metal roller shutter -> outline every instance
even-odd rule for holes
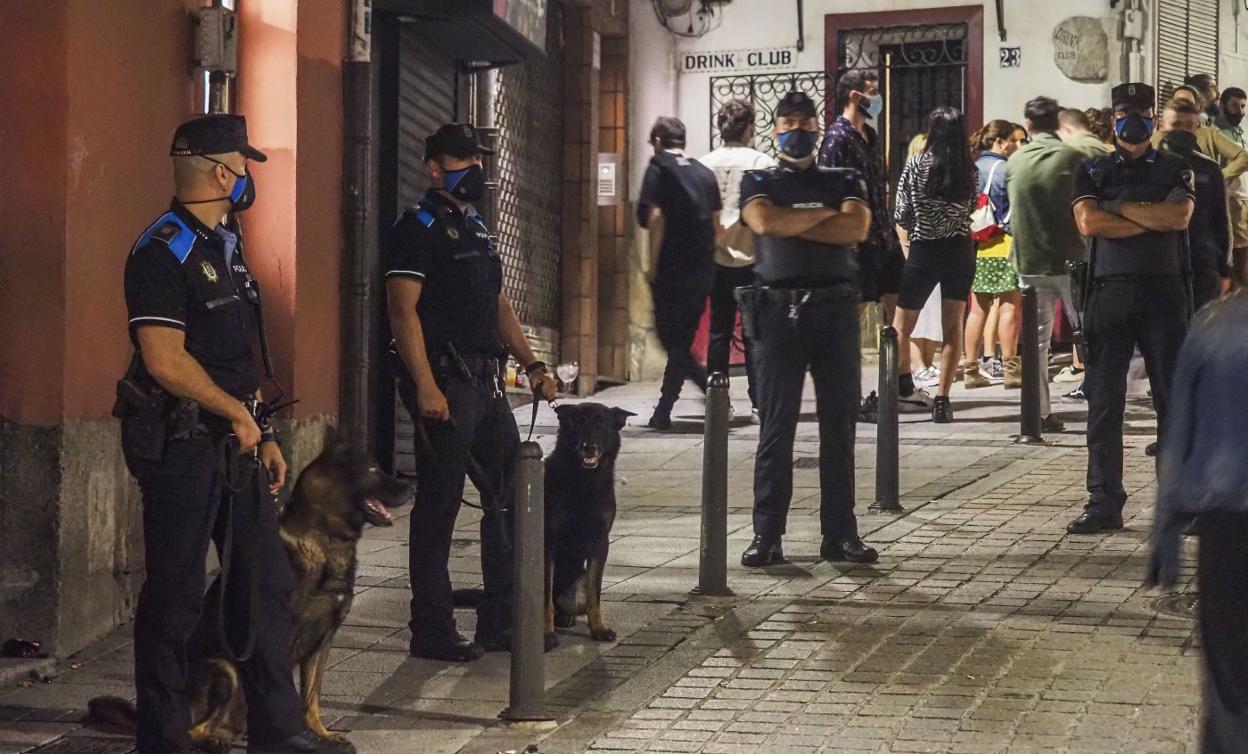
[[[1218,0],[1158,0],[1156,8],[1156,84],[1159,106],[1168,101],[1175,88],[1183,83],[1187,76],[1202,73],[1217,74],[1219,53],[1219,25]]]
[[[431,44],[423,34],[419,23],[404,23],[399,33],[398,78],[397,171],[397,209],[400,216],[405,208],[416,203],[426,192],[428,185],[424,164],[425,139],[442,125],[456,120],[455,108],[457,87],[455,62]],[[399,475],[415,475],[415,437],[413,421],[395,394],[395,418],[394,469]]]

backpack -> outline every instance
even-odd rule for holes
[[[990,171],[983,190],[978,197],[976,207],[970,214],[972,237],[978,242],[983,243],[1004,234],[1004,229],[998,222],[996,218],[996,210],[992,203],[989,193],[996,170],[1006,161],[997,160]]]

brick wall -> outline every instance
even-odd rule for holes
[[[601,378],[622,381],[628,379],[628,351],[629,341],[628,318],[628,257],[631,227],[630,205],[626,201],[614,206],[598,207],[599,287],[598,312],[599,322],[598,336],[599,372]],[[628,131],[628,41],[626,36],[602,39],[599,106],[599,150],[627,155]],[[617,168],[616,180],[622,186],[631,186],[627,160],[623,158]]]

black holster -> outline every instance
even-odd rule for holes
[[[139,376],[137,352],[126,374],[116,385],[116,398],[112,412],[113,416],[121,420],[123,450],[137,458],[153,462],[162,461],[164,448],[169,440],[180,440],[207,434],[208,429],[201,419],[199,407],[195,401],[177,398],[156,385],[149,384]]]

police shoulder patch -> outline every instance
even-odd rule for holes
[[[150,226],[133,246],[131,252],[132,253],[152,241],[157,241],[166,245],[180,263],[185,261],[194,245],[196,236],[193,230],[173,212],[169,212],[159,218]]]

